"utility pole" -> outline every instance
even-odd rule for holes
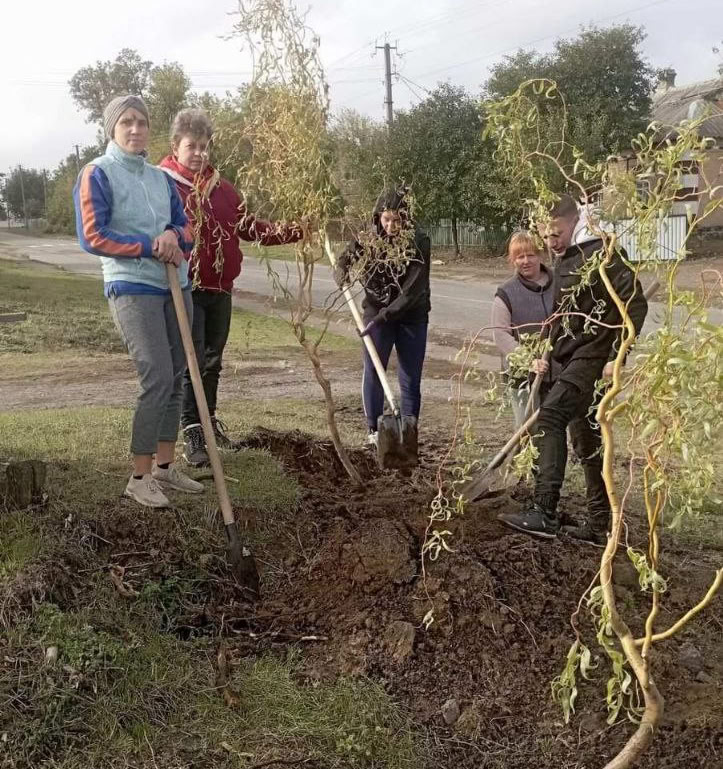
[[[391,50],[397,50],[397,46],[392,46],[388,43],[385,43],[384,46],[376,46],[376,49],[380,49],[384,50],[385,64],[385,72],[386,94],[385,102],[387,117],[387,124],[390,129],[393,122],[392,78],[391,61]]]
[[[26,201],[24,189],[23,171],[21,165],[19,165],[18,168],[20,180],[22,202],[23,208],[23,213],[25,224],[26,231],[29,228],[29,224],[28,220],[27,211]]]
[[[44,213],[44,217],[47,224],[47,172],[44,168],[42,172],[43,182],[43,187]]]

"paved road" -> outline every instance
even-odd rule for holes
[[[438,335],[448,335],[454,337],[463,337],[471,331],[475,331],[488,323],[491,305],[498,282],[482,278],[463,281],[432,278],[432,295],[433,307],[430,319],[430,329]],[[98,258],[84,252],[73,239],[57,238],[44,238],[16,235],[0,229],[0,247],[9,246],[15,251],[27,255],[30,259],[59,266],[71,272],[100,276],[100,267]],[[265,265],[255,258],[245,255],[242,273],[235,283],[236,289],[263,297],[270,297],[272,292]],[[335,287],[327,265],[319,265],[314,281],[314,305],[321,307]],[[661,305],[653,303],[645,327],[648,331],[659,325]],[[274,259],[273,266],[284,277],[294,264]],[[723,324],[723,310],[711,310],[711,321]]]

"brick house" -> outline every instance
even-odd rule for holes
[[[682,176],[678,199],[673,205],[672,214],[696,214],[703,211],[709,200],[708,194],[699,194],[700,189],[713,185],[723,184],[723,74],[716,78],[683,86],[675,86],[675,70],[664,70],[652,99],[652,120],[661,124],[661,137],[667,137],[675,134],[675,127],[685,120],[695,119],[706,114],[710,116],[701,124],[700,133],[704,136],[713,139],[715,143],[708,152],[708,159],[699,167],[693,160],[681,163]],[[723,207],[719,207],[701,224],[700,233],[707,232],[719,236],[723,233]],[[629,171],[635,162],[633,152],[622,152],[615,164],[622,170]],[[643,195],[646,182],[641,178],[639,186]],[[716,197],[723,196],[723,191],[719,190]]]

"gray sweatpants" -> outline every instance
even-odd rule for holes
[[[176,441],[179,428],[183,378],[186,367],[186,361],[171,295],[140,294],[109,297],[111,315],[138,373],[141,390],[133,420],[131,444],[131,453],[135,455],[150,455],[155,453],[159,441]],[[192,323],[192,303],[190,291],[182,291],[189,319]]]

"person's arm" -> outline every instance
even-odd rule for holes
[[[81,247],[86,251],[95,255],[120,258],[153,258],[153,242],[148,236],[123,234],[112,229],[109,225],[112,215],[112,191],[106,174],[99,166],[88,165],[81,171],[74,190],[74,199],[76,215],[76,228]]]
[[[164,174],[168,183],[170,195],[171,213],[171,222],[166,226],[166,230],[171,230],[176,234],[179,246],[184,253],[190,253],[193,247],[194,237],[193,229],[175,182],[169,175]]]
[[[356,240],[352,240],[337,258],[337,262],[333,272],[333,276],[336,283],[340,288],[349,282],[349,271],[354,263],[358,258],[360,246]]]
[[[258,218],[247,211],[245,203],[233,187],[229,185],[236,199],[236,206],[239,213],[236,229],[239,238],[245,241],[258,243],[263,246],[274,246],[295,243],[302,239],[303,233],[302,228],[292,225],[269,222]]]
[[[509,309],[501,297],[495,295],[492,306],[491,321],[493,340],[501,355],[505,358],[519,346],[519,342],[513,335],[511,331],[511,314]]]
[[[391,321],[404,313],[427,288],[429,263],[431,258],[431,243],[429,238],[425,235],[419,244],[417,250],[416,258],[408,263],[405,279],[398,297],[386,307],[381,310],[374,319],[375,323]]]

